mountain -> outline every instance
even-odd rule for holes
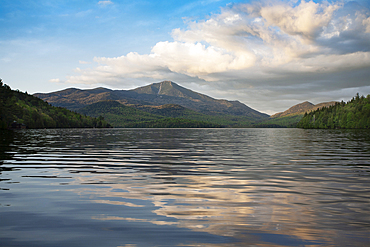
[[[152,102],[155,105],[172,104],[176,104],[204,114],[213,115],[220,115],[218,114],[241,116],[246,116],[255,119],[260,119],[267,118],[268,115],[259,112],[238,101],[231,101],[219,99],[215,99],[206,95],[195,92],[170,81],[164,81],[160,83],[156,83],[143,87],[132,90],[130,91],[138,93],[136,99]]]
[[[367,95],[367,97],[361,96],[361,97],[357,94],[354,98],[346,103],[342,101],[341,103],[337,102],[336,104],[324,108],[320,108],[305,114],[296,127],[303,128],[336,129],[370,129],[370,95]]]
[[[291,107],[287,110],[283,112],[277,113],[271,116],[271,118],[275,118],[291,116],[296,115],[302,115],[306,113],[307,112],[314,111],[314,110],[333,105],[337,102],[334,101],[330,102],[326,102],[315,105],[310,102],[306,101],[305,102],[295,105]]]
[[[38,98],[23,92],[11,90],[11,88],[7,85],[2,83],[0,78],[0,129],[15,128],[81,128],[104,127],[111,127],[102,117],[95,118],[82,115],[63,108],[52,106]]]
[[[112,90],[104,88],[99,88],[88,90],[84,90],[72,88],[50,93],[38,93],[33,95],[46,101],[55,106],[65,107],[71,110],[78,110],[90,104],[106,100],[113,100],[129,106],[157,106],[169,104],[175,104],[203,114],[212,115],[223,115],[244,116],[254,120],[265,119],[269,117],[267,114],[261,113],[253,109],[238,101],[232,101],[216,99],[193,91],[185,88],[171,81],[164,81],[159,83],[155,83],[142,87],[130,90]]]

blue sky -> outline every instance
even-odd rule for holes
[[[191,89],[214,97],[240,101],[256,109],[270,114],[287,109],[294,104],[307,100],[316,103],[334,100],[348,100],[358,92],[362,94],[370,94],[370,28],[369,1],[362,0],[354,2],[320,1],[225,1],[221,0],[187,1],[84,1],[42,1],[34,0],[30,1],[0,0],[0,65],[0,78],[13,88],[31,93],[55,91],[70,87],[91,88],[102,86],[115,89],[128,89],[164,80],[171,80]]]
[[[219,7],[228,4],[228,1],[179,1],[153,1],[28,1],[0,0],[0,29],[3,34],[0,39],[1,71],[2,79],[14,87],[31,92],[45,91],[60,89],[63,85],[45,84],[51,79],[57,77],[64,77],[72,73],[81,60],[89,61],[95,56],[119,56],[133,51],[141,53],[149,52],[151,47],[160,41],[172,39],[170,34],[172,29],[185,26],[183,18],[194,18],[203,17],[210,13],[219,11]]]

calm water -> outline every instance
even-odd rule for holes
[[[0,246],[266,246],[370,246],[370,131],[277,129],[63,129],[59,130],[29,130],[0,132]]]

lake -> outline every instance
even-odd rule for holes
[[[0,131],[0,246],[207,246],[370,246],[370,130],[244,129],[46,129],[36,130]]]

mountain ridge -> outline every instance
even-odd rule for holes
[[[129,90],[114,90],[103,88],[88,89],[87,90],[71,88],[49,93],[37,93],[33,95],[38,97],[53,105],[63,107],[72,110],[77,110],[94,103],[107,100],[114,100],[126,105],[155,105],[176,104],[203,114],[214,115],[226,115],[245,116],[254,119],[265,119],[269,117],[268,115],[255,110],[238,101],[230,101],[222,99],[215,99],[211,97],[191,90],[181,86],[174,82],[170,81],[163,81],[158,83],[154,83],[141,87]]]

